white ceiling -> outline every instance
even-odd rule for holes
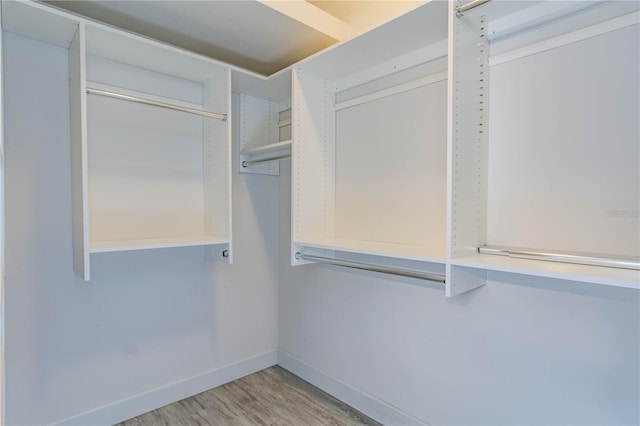
[[[211,0],[207,1],[175,0],[170,1],[142,0],[45,0],[44,2],[93,19],[263,74],[271,74],[337,42],[335,34],[325,30],[319,15],[310,12],[315,12],[345,24],[356,34],[420,4],[424,0],[342,1],[312,0],[307,3],[302,0],[282,0],[260,2],[253,0]],[[303,12],[286,15],[287,10],[296,10],[303,5],[307,20],[299,18]],[[268,3],[275,3],[283,12],[270,7]]]

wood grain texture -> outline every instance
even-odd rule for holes
[[[278,366],[274,366],[235,381],[147,413],[119,424],[118,426],[173,426],[177,425],[200,426],[293,425],[299,426],[330,425],[340,426],[380,425],[356,410]]]

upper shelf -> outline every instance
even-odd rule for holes
[[[223,64],[173,47],[107,27],[87,26],[87,50],[88,54],[138,67],[197,82],[204,82],[210,80],[213,73],[218,78],[217,72],[228,68]]]
[[[447,26],[448,1],[429,1],[408,12],[356,37],[335,45],[293,65],[293,67],[300,67],[309,72],[332,80],[342,78],[418,50],[446,39],[448,31]]]
[[[268,77],[258,78],[252,78],[239,72],[234,71],[232,75],[233,85],[233,92],[240,93],[276,102],[283,102],[291,99],[291,70],[288,68]]]
[[[25,36],[29,38],[68,48],[70,45],[78,28],[79,20],[74,19],[68,14],[56,10],[52,8],[34,3],[27,3],[15,1],[6,1],[2,3],[2,29],[12,33]]]

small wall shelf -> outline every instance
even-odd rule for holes
[[[251,91],[240,94],[240,109],[241,113],[239,169],[240,173],[249,173],[271,175],[279,175],[279,162],[291,159],[292,143],[292,125],[293,119],[291,105],[291,71],[279,75],[272,81],[253,87]]]

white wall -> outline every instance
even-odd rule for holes
[[[107,423],[151,405],[183,397],[183,393],[213,386],[223,376],[229,379],[250,369],[262,368],[275,361],[275,354],[264,357],[277,346],[277,178],[234,174],[234,265],[214,264],[205,260],[202,248],[182,248],[92,255],[92,280],[86,284],[72,273],[71,199],[67,50],[9,34],[5,37],[6,209],[7,280],[5,284],[6,354],[6,425],[47,424],[79,415],[75,423]],[[230,372],[226,376],[213,374],[220,369]]]
[[[341,397],[367,413],[389,423],[426,422],[432,424],[494,425],[547,424],[639,424],[640,378],[640,300],[638,291],[579,283],[494,273],[487,285],[475,291],[447,300],[441,288],[402,278],[389,279],[380,274],[323,265],[288,267],[290,212],[283,207],[280,216],[279,348],[285,353],[279,357],[297,373]],[[283,167],[280,188],[281,205],[288,206],[290,199],[289,167]]]

